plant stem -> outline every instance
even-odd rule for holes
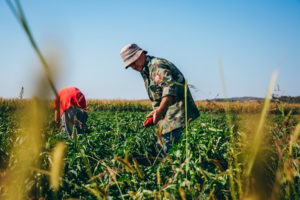
[[[27,22],[25,18],[24,13],[18,0],[15,0],[15,1],[17,8],[18,9],[14,8],[14,7],[9,0],[6,1],[9,7],[17,19],[21,24],[32,46],[36,52],[46,72],[47,79],[53,92],[55,93],[55,96],[57,96],[57,91],[55,86],[51,78],[50,74],[49,67],[39,48],[36,43],[31,32]]]
[[[190,157],[189,156],[188,145],[189,145],[188,140],[188,115],[187,110],[188,112],[187,107],[187,94],[188,86],[187,82],[189,81],[185,80],[184,90],[185,106],[185,119],[186,135],[186,158]],[[186,178],[187,180],[187,176],[189,168],[189,160],[186,164]]]

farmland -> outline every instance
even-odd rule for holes
[[[59,65],[59,56],[44,56],[45,49],[39,47],[33,35],[40,37],[38,33],[33,34],[25,16],[20,1],[6,1],[10,10],[20,24],[44,69],[45,75],[34,77],[36,88],[33,99],[23,100],[24,89],[23,85],[18,99],[0,99],[0,199],[14,200],[19,199],[41,200],[48,199],[169,199],[233,199],[253,200],[260,199],[300,199],[300,159],[299,154],[300,116],[299,96],[294,99],[287,96],[281,98],[275,94],[270,102],[272,92],[284,93],[279,86],[274,90],[277,74],[277,69],[273,74],[265,100],[260,100],[249,102],[230,102],[206,101],[196,102],[201,115],[191,123],[186,117],[184,130],[178,143],[174,145],[165,159],[158,157],[154,147],[157,140],[161,140],[161,131],[155,127],[147,128],[143,127],[143,122],[148,113],[152,110],[150,102],[146,100],[137,101],[119,100],[88,100],[88,119],[84,134],[76,134],[72,139],[63,133],[61,127],[54,123],[53,101],[46,100],[51,94],[57,96],[58,75],[62,74]],[[101,60],[101,75],[113,74],[111,81],[93,82],[104,97],[109,85],[117,84],[117,74],[103,71],[104,67],[114,69],[115,63],[108,64],[104,60],[114,61],[114,56],[110,55],[107,46],[114,52],[118,45],[112,46],[117,42],[111,42],[110,38],[118,38],[124,30],[112,20],[121,18],[113,10],[122,11],[114,2],[111,11],[108,6],[104,6],[108,14],[90,19],[70,17],[70,13],[75,7],[69,5],[62,14],[73,20],[70,24],[85,22],[80,31],[73,31],[84,37],[72,41],[74,47],[78,46],[83,53],[76,57],[84,58],[89,57],[89,62],[72,61],[88,67],[88,63],[94,63],[93,58]],[[239,69],[251,67],[251,71],[260,73],[252,77],[252,73],[234,70],[228,80],[235,80],[232,75],[236,73],[243,82],[248,82],[242,75],[246,73],[250,85],[255,85],[251,81],[260,82],[259,77],[266,78],[261,69],[273,64],[274,55],[270,49],[266,51],[257,51],[257,47],[270,47],[274,49],[282,49],[278,44],[293,44],[294,42],[283,41],[275,42],[269,37],[264,40],[263,35],[268,32],[261,29],[256,33],[247,31],[245,40],[252,44],[243,43],[226,45],[226,41],[235,41],[227,36],[222,20],[227,19],[222,12],[216,11],[217,5],[212,5],[212,12],[200,12],[195,5],[184,15],[186,19],[194,8],[197,13],[212,13],[216,19],[215,13],[222,13],[219,19],[221,30],[210,29],[213,21],[204,24],[210,25],[207,30],[212,41],[206,44],[222,44],[211,49],[224,49],[235,54],[234,60],[230,61],[227,54],[221,55],[225,57],[226,65],[232,65]],[[180,34],[170,34],[166,31],[160,32],[160,39],[155,38],[155,33],[148,37],[150,46],[156,44],[151,38],[160,43],[163,33],[167,33],[166,39],[182,35],[182,39],[171,40],[180,42],[175,46],[192,49],[196,46],[200,35],[205,36],[205,28],[198,32],[194,25],[192,30],[185,26],[199,23],[199,19],[211,19],[207,16],[200,16],[193,14],[186,24],[182,17],[175,21],[177,15],[173,15],[175,28],[182,27],[189,35]],[[39,6],[35,3],[29,10],[32,15],[27,19],[34,19],[34,13],[44,14],[35,16],[41,23],[32,23],[34,30],[39,29],[35,25],[40,24],[41,31],[46,33],[45,24],[58,34],[60,29],[67,33],[62,27],[69,27],[68,22],[54,10],[50,11],[52,18],[66,24],[57,29],[43,17],[48,14],[42,7],[52,8],[49,6]],[[23,55],[24,49],[13,31],[4,38],[9,46],[5,51],[12,49],[5,57]],[[256,11],[244,12],[230,12],[231,17],[249,22],[248,18],[235,16],[236,13],[251,13],[255,22],[265,21]],[[25,61],[19,58],[11,60],[13,66],[23,66],[13,72],[13,80],[17,83],[15,79],[24,67]],[[231,47],[243,45],[251,62],[243,59],[243,67],[239,64],[235,65],[244,55]],[[289,69],[287,64],[292,62],[288,58],[295,60],[288,51],[287,61],[283,62],[285,70],[293,75],[297,74],[295,62]],[[130,9],[136,11],[140,10],[147,20],[147,27],[151,27],[152,16],[147,17],[147,7],[139,9],[127,3]],[[227,96],[221,56],[218,61],[224,96]],[[277,40],[283,35],[274,35],[276,27],[281,27],[277,20],[274,28],[268,18],[268,28],[273,31],[266,36],[272,35]],[[241,30],[256,30],[260,23],[252,23],[256,26],[229,28],[239,34]],[[83,70],[68,83],[85,82],[77,77],[92,77]],[[159,16],[159,9],[155,9],[155,19],[165,22],[164,17],[168,16],[168,9],[162,9],[163,16]],[[193,67],[193,70],[185,69],[196,76],[193,80],[200,80],[198,73],[203,74],[203,69]],[[100,46],[96,55],[92,53],[90,48],[85,48],[85,43]],[[108,27],[97,31],[98,24],[102,23],[102,19],[109,19]],[[125,28],[144,36],[141,26]],[[190,61],[191,51],[182,51],[181,59]],[[273,9],[270,5],[265,12],[260,4],[258,10],[262,10],[264,16],[272,16],[268,11]],[[252,37],[258,35],[261,40],[256,45]],[[111,31],[112,23],[115,27],[120,27],[121,31]],[[184,13],[184,6],[174,6],[180,8],[179,12],[171,13]],[[99,56],[105,47],[105,60]],[[177,83],[187,90],[188,84],[187,79],[184,85]],[[189,42],[185,42],[193,35],[198,36]],[[132,12],[136,21],[139,12]],[[71,34],[63,37],[70,39],[76,35]],[[10,85],[4,78],[3,87]],[[275,11],[275,21],[281,12]],[[264,60],[259,57],[269,57],[273,60]],[[92,16],[92,9],[86,9],[90,12],[86,16]],[[96,12],[103,14],[95,4]],[[290,82],[294,77],[285,75]],[[293,20],[281,20],[292,24]],[[81,3],[80,11],[86,10]],[[18,65],[12,61],[22,60]],[[210,90],[214,91],[213,85],[209,84]],[[8,65],[6,69],[17,69]],[[121,41],[128,40],[123,35]],[[201,58],[211,58],[211,54]],[[294,39],[286,34],[285,38]],[[180,21],[184,22],[184,26],[180,26]],[[79,45],[75,41],[85,42]],[[173,45],[164,45],[175,49]],[[10,27],[3,30],[14,30]],[[250,46],[255,47],[252,53]],[[294,49],[292,45],[286,49]],[[96,34],[81,31],[91,31]],[[200,44],[205,48],[205,42]],[[11,36],[13,42],[8,41]],[[92,29],[88,28],[89,23]]]
[[[43,123],[39,127],[37,132],[40,139],[38,143],[39,149],[33,161],[27,166],[28,172],[23,185],[16,178],[12,180],[15,174],[21,173],[27,165],[17,166],[27,161],[22,161],[22,156],[18,156],[18,150],[22,149],[25,155],[30,154],[33,143],[26,147],[26,140],[30,140],[31,134],[27,135],[27,125],[34,121],[34,117],[24,108],[34,105],[33,100],[10,100],[0,99],[0,106],[0,169],[1,175],[0,196],[4,198],[11,197],[9,186],[13,185],[24,199],[166,199],[239,199],[250,198],[295,199],[300,198],[299,167],[299,141],[297,137],[296,125],[299,121],[299,104],[294,105],[275,103],[271,105],[270,112],[264,124],[263,132],[264,136],[258,147],[253,166],[248,174],[247,171],[253,148],[257,142],[254,135],[258,122],[262,103],[231,103],[226,115],[224,103],[210,102],[196,103],[202,115],[190,124],[187,130],[182,134],[180,142],[173,147],[165,159],[153,156],[151,148],[156,141],[154,127],[144,128],[142,124],[151,107],[148,101],[100,101],[92,100],[88,101],[89,116],[85,135],[78,135],[72,140],[63,134],[60,127],[55,126],[53,118],[52,102],[44,102],[44,118],[38,117]],[[55,160],[52,156],[58,144],[64,144],[66,148],[63,158],[64,164],[58,165],[62,172],[59,176],[57,189],[51,181],[53,164]]]

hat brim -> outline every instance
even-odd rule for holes
[[[145,51],[141,49],[142,50],[137,51],[134,56],[133,55],[130,59],[126,60],[125,65],[125,69],[129,68],[131,64],[137,60],[141,55],[144,51],[145,54],[147,54],[147,51]]]

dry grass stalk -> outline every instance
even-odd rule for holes
[[[203,176],[206,182],[208,180],[207,176],[202,168],[200,166],[196,169],[200,171],[200,172]]]
[[[157,174],[156,172],[157,178],[157,184],[160,185],[161,185],[161,177],[160,172],[158,167],[157,169]]]
[[[289,156],[292,156],[292,147],[293,145],[297,140],[300,134],[300,123],[298,123],[293,133],[293,135],[291,135],[291,137],[289,147]]]
[[[140,168],[136,159],[134,158],[133,160],[135,168],[137,172],[139,177],[142,178],[144,178],[144,175]]]
[[[47,64],[46,60],[40,50],[32,34],[26,19],[22,8],[21,5],[18,0],[15,0],[15,5],[8,0],[6,0],[7,5],[8,5],[12,12],[15,16],[18,21],[22,26],[22,27],[26,34],[31,44],[31,45],[37,54],[44,68],[46,77],[49,85],[50,85],[52,91],[53,91],[56,97],[57,94],[57,90],[55,86],[51,75],[51,71],[48,64]]]
[[[155,131],[157,138],[159,142],[162,147],[164,146],[164,141],[162,137],[162,127],[158,128],[155,130]]]
[[[214,164],[219,170],[221,172],[225,171],[224,170],[222,166],[219,162],[218,160],[214,159],[208,159],[208,162],[210,162]]]
[[[214,194],[215,188],[213,188],[210,193],[208,197],[207,196],[207,200],[211,200],[209,199],[216,200],[217,199]]]
[[[32,103],[27,105],[22,112],[19,113],[19,120],[21,121],[20,125],[19,138],[18,142],[15,142],[11,155],[15,155],[15,166],[8,171],[7,178],[3,183],[4,188],[7,192],[7,200],[15,200],[24,199],[26,195],[25,188],[25,181],[29,178],[33,168],[39,168],[38,164],[39,156],[41,149],[43,143],[41,135],[41,131],[43,128],[47,113],[47,102],[34,98]],[[45,82],[41,79],[40,82],[37,94],[39,96],[47,96],[47,89],[45,89]]]
[[[109,173],[112,178],[116,183],[117,181],[117,176],[116,178],[117,173],[118,172],[116,172],[112,169],[110,167],[106,166]]]
[[[64,162],[64,157],[66,148],[66,144],[63,142],[61,142],[57,144],[54,149],[51,156],[52,160],[50,171],[50,184],[54,191],[57,191],[59,187],[61,178],[62,177],[65,163]]]
[[[185,191],[181,186],[179,189],[179,193],[182,200],[186,200],[186,195]]]
[[[133,170],[133,168],[131,164],[128,160],[128,158],[126,159],[124,159],[120,157],[115,155],[114,158],[116,160],[124,166],[127,172],[131,172],[131,173],[135,172]]]
[[[100,196],[100,192],[95,189],[94,189],[90,187],[85,187],[88,191],[97,197],[97,199],[101,199]]]
[[[256,124],[256,128],[253,132],[253,126],[251,127],[251,131],[245,137],[245,141],[250,141],[244,145],[247,147],[244,152],[246,156],[245,163],[246,167],[244,171],[245,179],[246,184],[243,199],[264,199],[272,197],[272,190],[274,183],[272,177],[275,177],[275,171],[271,167],[273,163],[271,158],[274,154],[274,151],[276,147],[276,142],[275,147],[272,151],[272,146],[268,142],[268,137],[266,136],[267,130],[267,116],[269,112],[271,97],[272,93],[275,83],[277,75],[277,70],[273,74],[269,85],[264,103],[259,119]]]
[[[90,183],[96,180],[96,179],[100,179],[104,177],[107,173],[107,171],[104,171],[98,174],[99,175],[94,176],[87,181],[87,183]]]
[[[263,129],[265,122],[266,118],[269,108],[272,92],[274,87],[277,75],[277,71],[275,71],[272,76],[267,93],[264,104],[263,108],[259,122],[257,129],[255,133],[253,141],[251,147],[252,145],[252,147],[248,161],[248,166],[246,170],[246,176],[249,176],[251,172],[255,159],[260,147],[261,147],[261,142],[263,141],[264,135]]]
[[[40,153],[41,147],[43,143],[41,137],[41,131],[45,122],[46,114],[47,107],[45,102],[34,97],[34,103],[28,107],[27,113],[30,113],[30,121],[22,122],[21,129],[25,132],[20,136],[24,142],[18,146],[16,145],[13,150],[16,157],[17,164],[12,170],[8,180],[5,184],[7,187],[8,195],[7,199],[23,199],[26,195],[24,191],[24,185],[25,181],[29,176],[29,172],[33,169],[31,168],[36,168],[37,161]],[[32,46],[36,52],[45,70],[45,78],[39,77],[37,84],[38,87],[36,95],[41,98],[46,99],[48,98],[49,90],[49,86],[56,96],[57,92],[52,79],[52,75],[45,59],[38,47],[33,37],[25,17],[25,15],[20,4],[18,0],[15,0],[15,4],[8,0],[6,2],[9,7],[21,25],[27,36]],[[43,80],[46,78],[46,79],[48,81],[46,85]]]

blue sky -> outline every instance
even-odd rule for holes
[[[130,69],[125,70],[119,53],[122,47],[129,43],[136,43],[144,49],[148,51],[149,55],[165,58],[174,63],[182,72],[189,83],[195,86],[197,90],[192,89],[193,96],[196,100],[223,97],[222,86],[219,70],[218,59],[222,60],[226,88],[228,97],[252,96],[261,97],[265,95],[272,73],[278,68],[277,86],[279,85],[281,95],[300,96],[300,0],[200,0],[196,1],[170,0],[133,1],[111,0],[103,1],[91,0],[87,1],[79,0],[47,0],[41,1],[21,0],[25,14],[36,41],[52,67],[56,61],[60,67],[56,76],[56,85],[58,89],[72,85],[78,87],[88,99],[147,99],[147,95],[142,78],[139,73]],[[18,97],[22,86],[24,86],[24,97],[29,98],[34,94],[37,76],[42,73],[43,69],[23,30],[9,9],[4,0],[0,1],[0,68],[1,72],[0,87],[0,97],[9,98]]]

